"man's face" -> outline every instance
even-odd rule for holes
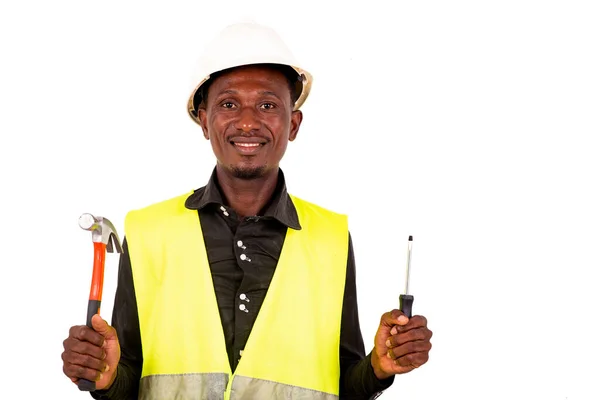
[[[288,81],[281,72],[259,66],[250,66],[232,70],[216,78],[210,87],[207,98],[199,111],[199,115],[204,135],[210,141],[219,166],[238,178],[253,179],[263,176],[268,172],[277,169],[287,147],[287,142],[295,140],[302,118],[301,111],[292,111],[293,107]]]

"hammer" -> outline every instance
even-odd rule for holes
[[[123,253],[118,234],[114,226],[108,219],[87,213],[83,213],[79,219],[79,226],[83,229],[92,232],[92,238],[94,249],[93,270],[91,286],[88,305],[86,325],[92,329],[92,318],[95,314],[99,314],[102,296],[104,273],[105,257],[106,251],[113,253],[115,249],[117,253]],[[95,382],[82,379],[78,380],[78,388],[82,391],[94,391],[96,388]]]

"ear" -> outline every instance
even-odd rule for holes
[[[290,128],[289,141],[293,141],[296,139],[301,123],[303,119],[303,115],[301,111],[297,110],[292,112]]]
[[[209,139],[208,127],[207,122],[208,120],[206,110],[203,108],[199,108],[198,113],[198,119],[200,123],[200,125],[203,131],[204,136],[208,141]]]

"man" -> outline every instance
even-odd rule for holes
[[[218,161],[208,184],[195,191],[129,213],[126,218],[124,246],[111,327],[96,314],[92,327],[73,326],[64,342],[63,371],[75,383],[82,378],[96,382],[95,399],[373,399],[393,383],[395,374],[407,373],[427,362],[432,334],[424,317],[415,315],[410,320],[398,310],[383,313],[371,353],[366,355],[359,325],[352,244],[346,217],[288,194],[280,164],[288,143],[296,138],[304,115],[299,109],[310,91],[312,76],[301,68],[273,30],[254,24],[238,24],[226,28],[207,50],[200,69],[201,76],[188,101],[188,112],[200,126]]]

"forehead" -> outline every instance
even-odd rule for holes
[[[282,72],[267,66],[252,66],[238,67],[220,74],[211,80],[210,89],[216,92],[224,90],[237,89],[235,88],[243,89],[251,86],[256,87],[267,87],[271,90],[289,91],[289,83],[286,77]]]

